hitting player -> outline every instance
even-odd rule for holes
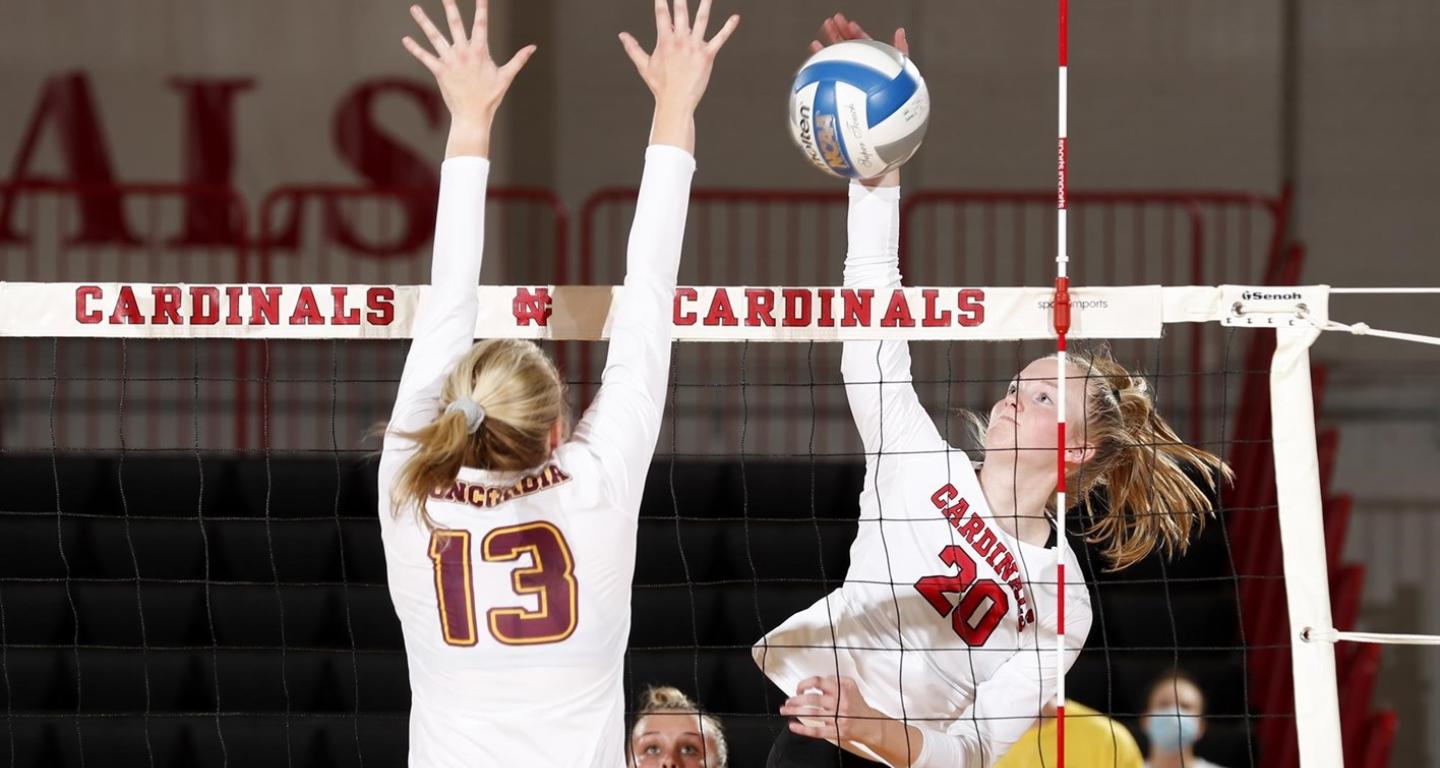
[[[1155,410],[1147,382],[1103,354],[1072,357],[1067,375],[1066,443],[1059,446],[1056,430],[1058,360],[1046,357],[1026,365],[991,408],[983,433],[984,461],[977,468],[966,453],[947,444],[913,390],[906,342],[845,342],[841,372],[867,461],[858,530],[844,586],[770,631],[752,650],[758,665],[789,697],[779,713],[796,718],[772,748],[770,766],[835,765],[835,747],[883,765],[988,768],[1035,722],[1055,693],[1056,680],[1075,660],[1092,624],[1089,595],[1083,585],[1069,584],[1063,605],[1068,652],[1058,671],[1054,659],[1060,610],[1055,563],[1057,546],[1070,574],[1081,573],[1078,561],[1053,521],[1057,452],[1063,452],[1071,498],[1088,499],[1094,489],[1102,490],[1108,504],[1090,510],[1089,541],[1100,544],[1111,568],[1125,568],[1159,547],[1182,550],[1212,504],[1182,467],[1224,467],[1217,457],[1183,444]],[[871,185],[851,184],[844,286],[887,292],[898,287],[899,171]],[[839,15],[826,21],[822,34],[830,42],[865,36],[859,26]],[[895,34],[896,47],[909,54],[903,29]]]

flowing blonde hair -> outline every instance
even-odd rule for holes
[[[1095,449],[1094,456],[1067,477],[1067,491],[1081,503],[1091,523],[1085,535],[1088,542],[1099,544],[1112,572],[1129,567],[1159,548],[1169,557],[1186,551],[1192,536],[1202,532],[1207,518],[1215,513],[1212,497],[1221,481],[1233,482],[1233,471],[1217,455],[1185,444],[1157,411],[1148,381],[1114,360],[1106,346],[1072,355],[1069,362],[1082,370],[1085,381],[1086,424],[1080,438]],[[1096,499],[1095,489],[1104,489],[1103,499]]]
[[[562,382],[550,358],[532,342],[498,338],[477,343],[457,363],[443,383],[440,398],[442,408],[463,397],[484,408],[485,417],[474,433],[469,432],[465,414],[457,410],[444,410],[431,423],[412,432],[393,433],[416,444],[415,451],[401,471],[390,502],[397,517],[403,508],[412,505],[427,527],[435,528],[425,505],[432,492],[453,483],[462,466],[498,471],[520,471],[541,466],[550,455],[550,433],[556,422],[569,423]]]
[[[698,716],[701,724],[702,736],[713,737],[716,755],[705,755],[707,768],[728,768],[728,747],[722,726],[718,719],[701,711],[700,706],[677,688],[666,686],[653,686],[646,689],[632,726],[629,741],[633,743],[634,729],[644,717],[654,714],[685,714]],[[627,743],[627,764],[633,764],[633,748]]]

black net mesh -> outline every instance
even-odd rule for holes
[[[372,766],[404,763],[409,695],[401,636],[385,586],[370,429],[388,413],[406,345],[388,342],[188,341],[3,338],[0,348],[0,675],[5,711],[3,765]],[[838,344],[678,344],[665,423],[642,506],[626,687],[632,703],[646,685],[677,685],[725,721],[733,766],[760,765],[782,723],[775,712],[783,696],[754,667],[748,648],[761,634],[842,582],[856,528],[864,462],[840,381]],[[1165,668],[1187,669],[1210,700],[1202,754],[1226,766],[1283,765],[1294,749],[1283,583],[1276,541],[1264,350],[1252,335],[1188,325],[1159,340],[1115,344],[1116,358],[1150,376],[1162,410],[1184,439],[1232,461],[1238,481],[1218,499],[1221,512],[1182,559],[1151,558],[1119,574],[1106,573],[1073,514],[1070,534],[1095,613],[1090,639],[1068,679],[1070,696],[1137,731],[1149,682]],[[258,210],[254,248],[216,219],[188,223],[172,193],[120,192],[133,239],[109,231],[75,239],[73,210],[37,198],[21,204],[28,243],[0,243],[4,279],[424,282],[424,234],[407,228],[433,191],[391,196],[332,189],[280,190]],[[1074,196],[1071,215],[1078,282],[1294,282],[1275,269],[1284,205],[1246,196]],[[844,195],[697,193],[692,204],[682,284],[833,285],[843,244]],[[1053,236],[1053,195],[917,194],[906,203],[903,252],[907,284],[1041,284]],[[580,211],[578,257],[570,258],[562,212],[552,198],[520,191],[496,197],[485,282],[618,283],[633,193],[600,194]],[[961,408],[985,410],[1024,364],[1051,351],[1046,343],[912,343],[916,390],[944,433],[959,434]],[[577,409],[595,392],[605,345],[567,342],[544,345],[562,365]],[[170,242],[185,226],[200,227],[192,244]]]
[[[379,342],[248,342],[254,361],[250,382],[210,375],[208,360],[229,359],[234,343],[189,341],[9,340],[34,355],[35,365],[3,375],[6,402],[26,404],[5,421],[0,549],[0,656],[10,765],[391,765],[404,761],[408,691],[401,637],[387,594],[376,513],[375,466],[363,433],[386,415],[403,346]],[[631,699],[648,685],[678,685],[723,719],[734,765],[761,764],[782,722],[775,713],[783,696],[756,670],[748,649],[763,633],[838,585],[846,573],[864,470],[832,343],[677,345],[666,424],[643,500],[626,683]],[[1218,499],[1223,510],[1185,556],[1169,561],[1155,555],[1122,573],[1105,573],[1097,551],[1079,535],[1085,521],[1071,514],[1071,537],[1094,608],[1094,629],[1068,680],[1070,696],[1136,730],[1150,680],[1176,665],[1195,677],[1210,702],[1202,752],[1221,765],[1258,765],[1270,721],[1289,729],[1289,702],[1262,700],[1255,683],[1289,661],[1285,641],[1257,639],[1251,604],[1284,613],[1278,566],[1246,571],[1235,531],[1274,515],[1274,503],[1236,496],[1258,482],[1253,464],[1237,464],[1238,482]],[[1191,443],[1225,457],[1269,454],[1268,435],[1235,423],[1241,400],[1265,370],[1247,368],[1245,335],[1222,335],[1217,362],[1198,369],[1183,365],[1185,334],[1117,346],[1116,357],[1149,375],[1162,411],[1177,425],[1198,422],[1208,438]],[[1049,353],[1045,343],[913,343],[920,396],[943,431],[960,434],[960,408],[986,410],[1024,363]],[[252,424],[255,447],[241,450],[230,442],[237,418]],[[1212,406],[1193,414],[1182,397],[1198,380]],[[253,392],[237,411],[232,394],[241,383]],[[596,382],[571,381],[576,398]]]

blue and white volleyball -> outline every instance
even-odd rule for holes
[[[894,47],[869,40],[852,40],[828,46],[808,59],[795,78],[790,101],[791,130],[796,142],[814,166],[837,177],[864,179],[877,177],[905,163],[919,149],[929,118],[929,95],[923,78],[912,60]]]

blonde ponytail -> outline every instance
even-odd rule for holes
[[[415,443],[415,451],[400,472],[391,501],[394,514],[411,505],[427,527],[435,528],[426,508],[426,501],[435,490],[452,484],[462,466],[498,471],[520,471],[540,467],[550,455],[550,433],[556,423],[568,423],[562,383],[552,361],[533,343],[517,340],[488,340],[477,343],[457,363],[442,385],[440,399],[443,410],[433,422],[412,432],[395,433]],[[464,410],[446,407],[464,397],[483,409],[483,417],[472,434]]]
[[[1131,374],[1102,348],[1093,353],[1073,356],[1072,363],[1083,370],[1086,383],[1086,428],[1080,439],[1096,448],[1093,458],[1081,465],[1067,481],[1071,493],[1082,500],[1091,524],[1085,540],[1103,545],[1102,552],[1113,572],[1131,566],[1159,547],[1168,556],[1186,552],[1191,538],[1203,530],[1207,517],[1215,513],[1211,498],[1221,481],[1233,482],[1233,472],[1218,456],[1185,444],[1157,411],[1146,378]],[[1098,487],[1104,490],[1103,507],[1090,491]]]

